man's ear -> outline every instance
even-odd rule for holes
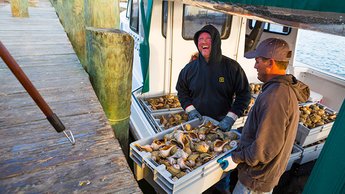
[[[274,64],[275,66],[275,62],[274,59],[269,59],[269,62],[268,67],[272,68],[273,66]]]

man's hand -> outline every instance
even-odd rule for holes
[[[236,168],[238,164],[233,161],[230,153],[229,155],[228,155],[225,157],[218,159],[217,161],[220,165],[223,170],[223,171],[227,172]]]
[[[234,119],[228,116],[225,116],[223,120],[220,121],[218,125],[221,130],[224,131],[230,130],[233,125],[235,121]]]
[[[200,120],[202,120],[202,117],[200,113],[195,109],[193,110],[191,110],[188,114],[188,120],[191,120],[197,118]]]

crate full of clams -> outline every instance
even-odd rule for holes
[[[321,104],[317,103],[318,104],[313,104],[300,107],[300,122],[298,128],[296,139],[297,144],[303,147],[305,146],[326,138],[330,131],[336,118],[337,113],[329,108]]]
[[[170,94],[166,95],[159,95],[147,97],[137,97],[139,98],[141,103],[146,110],[147,111],[150,113],[157,112],[162,112],[178,110],[183,110],[179,101],[177,95],[173,94]]]
[[[155,126],[157,127],[159,131],[162,131],[181,124],[188,122],[188,115],[185,111],[181,110],[177,110],[175,111],[157,112],[151,114],[151,115],[153,118]]]
[[[139,175],[141,178],[145,178],[157,191],[168,193],[201,193],[206,190],[226,175],[223,171],[217,160],[236,149],[240,134],[236,131],[223,132],[216,126],[218,123],[210,118],[204,117],[203,122],[196,119],[190,121],[186,123],[173,128],[168,129],[148,138],[139,140],[130,144],[130,156],[133,160],[135,165],[137,180]]]

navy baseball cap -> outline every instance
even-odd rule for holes
[[[282,39],[274,38],[269,38],[261,42],[255,50],[249,51],[244,54],[245,57],[250,59],[252,58],[261,57],[273,59],[277,61],[288,61],[290,60],[292,51],[291,51],[287,42]]]

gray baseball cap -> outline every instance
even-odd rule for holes
[[[250,59],[251,58],[261,57],[275,59],[273,60],[280,61],[288,61],[291,57],[291,51],[287,42],[282,39],[274,38],[269,38],[261,42],[255,50],[249,51],[244,54],[245,57]]]

